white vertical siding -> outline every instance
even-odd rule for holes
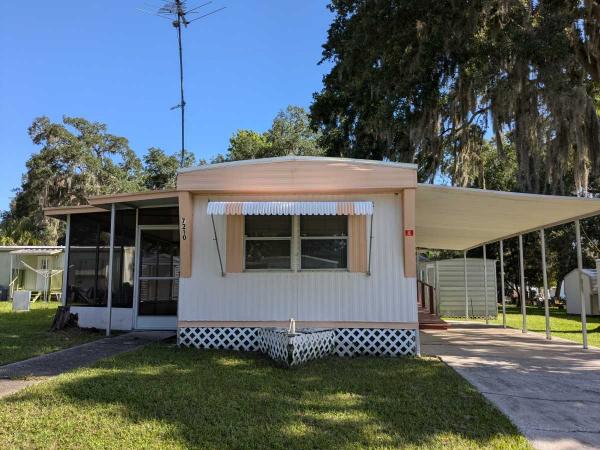
[[[9,251],[0,250],[0,286],[8,287],[10,280],[10,269],[11,265],[10,261],[11,257]]]
[[[78,315],[78,326],[82,328],[92,328],[105,329],[108,319],[107,309],[104,307],[95,307],[85,306],[83,307],[71,306],[71,312]],[[111,329],[116,330],[132,330],[132,325],[133,312],[132,308],[113,308],[111,314]]]
[[[221,277],[210,215],[206,214],[208,198],[204,196],[194,196],[194,234],[192,262],[192,277],[180,279],[179,320],[184,321],[204,320],[235,321],[287,320],[291,317],[305,321],[338,321],[417,322],[417,315],[415,278],[404,278],[400,199],[393,194],[368,196],[286,196],[278,200],[369,200],[375,203],[371,275],[338,271],[318,272],[270,272],[234,273]],[[225,267],[225,217],[214,217],[223,263]],[[269,200],[273,197],[253,196],[249,197],[218,197],[222,201]]]

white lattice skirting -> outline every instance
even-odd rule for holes
[[[415,355],[417,350],[417,330],[411,329],[378,329],[356,328],[340,328],[329,331],[333,334],[330,341],[325,340],[318,336],[321,332],[302,334],[291,338],[300,338],[294,348],[297,353],[293,358],[303,362],[326,355],[329,342],[333,341],[333,348],[331,352],[336,355],[348,357],[364,355],[379,356],[396,356]],[[269,333],[267,328],[217,328],[189,327],[178,329],[178,344],[188,347],[253,351],[260,351],[267,354],[277,360],[289,360],[288,349],[282,350],[284,344],[280,334]]]
[[[336,330],[336,338],[335,354],[339,356],[356,356],[360,355],[381,356],[394,356],[415,355],[417,344],[417,330],[399,329],[376,329],[354,328],[340,328]]]
[[[259,347],[260,351],[266,354],[274,360],[282,364],[290,367],[333,354],[335,342],[335,332],[332,330],[316,330],[307,332],[305,331],[295,335],[288,335],[286,329],[268,328],[264,328],[259,330]]]
[[[188,347],[192,347],[212,349],[220,349],[250,351],[259,351],[259,344],[258,333],[261,328],[251,328],[201,327],[196,327],[192,328],[178,328],[178,344]]]

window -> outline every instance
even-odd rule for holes
[[[292,216],[245,216],[244,238],[245,256],[245,270],[291,269],[292,218]]]
[[[335,269],[347,269],[348,217],[341,216],[245,216],[244,228],[245,270],[270,270],[274,269],[285,270],[297,269],[304,270]],[[297,252],[291,251],[298,248]]]
[[[348,221],[347,216],[300,216],[300,269],[347,269],[347,249]]]

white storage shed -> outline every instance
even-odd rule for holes
[[[598,269],[583,269],[582,274],[583,288],[586,312],[587,315],[600,315],[600,303],[598,295],[597,278]],[[568,314],[581,314],[580,284],[579,283],[579,269],[574,269],[565,276],[564,281],[564,289],[566,300]],[[597,266],[600,261],[596,261]]]
[[[436,289],[437,305],[437,310],[440,316],[455,317],[497,317],[497,293],[496,260],[487,259],[487,298],[485,289],[484,266],[484,260],[476,258],[467,258],[467,291],[465,287],[465,262],[463,258],[458,258],[420,263],[419,272],[420,279],[426,283],[432,285]]]

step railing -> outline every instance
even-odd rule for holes
[[[417,302],[422,308],[427,309],[430,314],[436,314],[435,306],[436,302],[436,294],[434,286],[428,284],[420,280],[417,280]]]

